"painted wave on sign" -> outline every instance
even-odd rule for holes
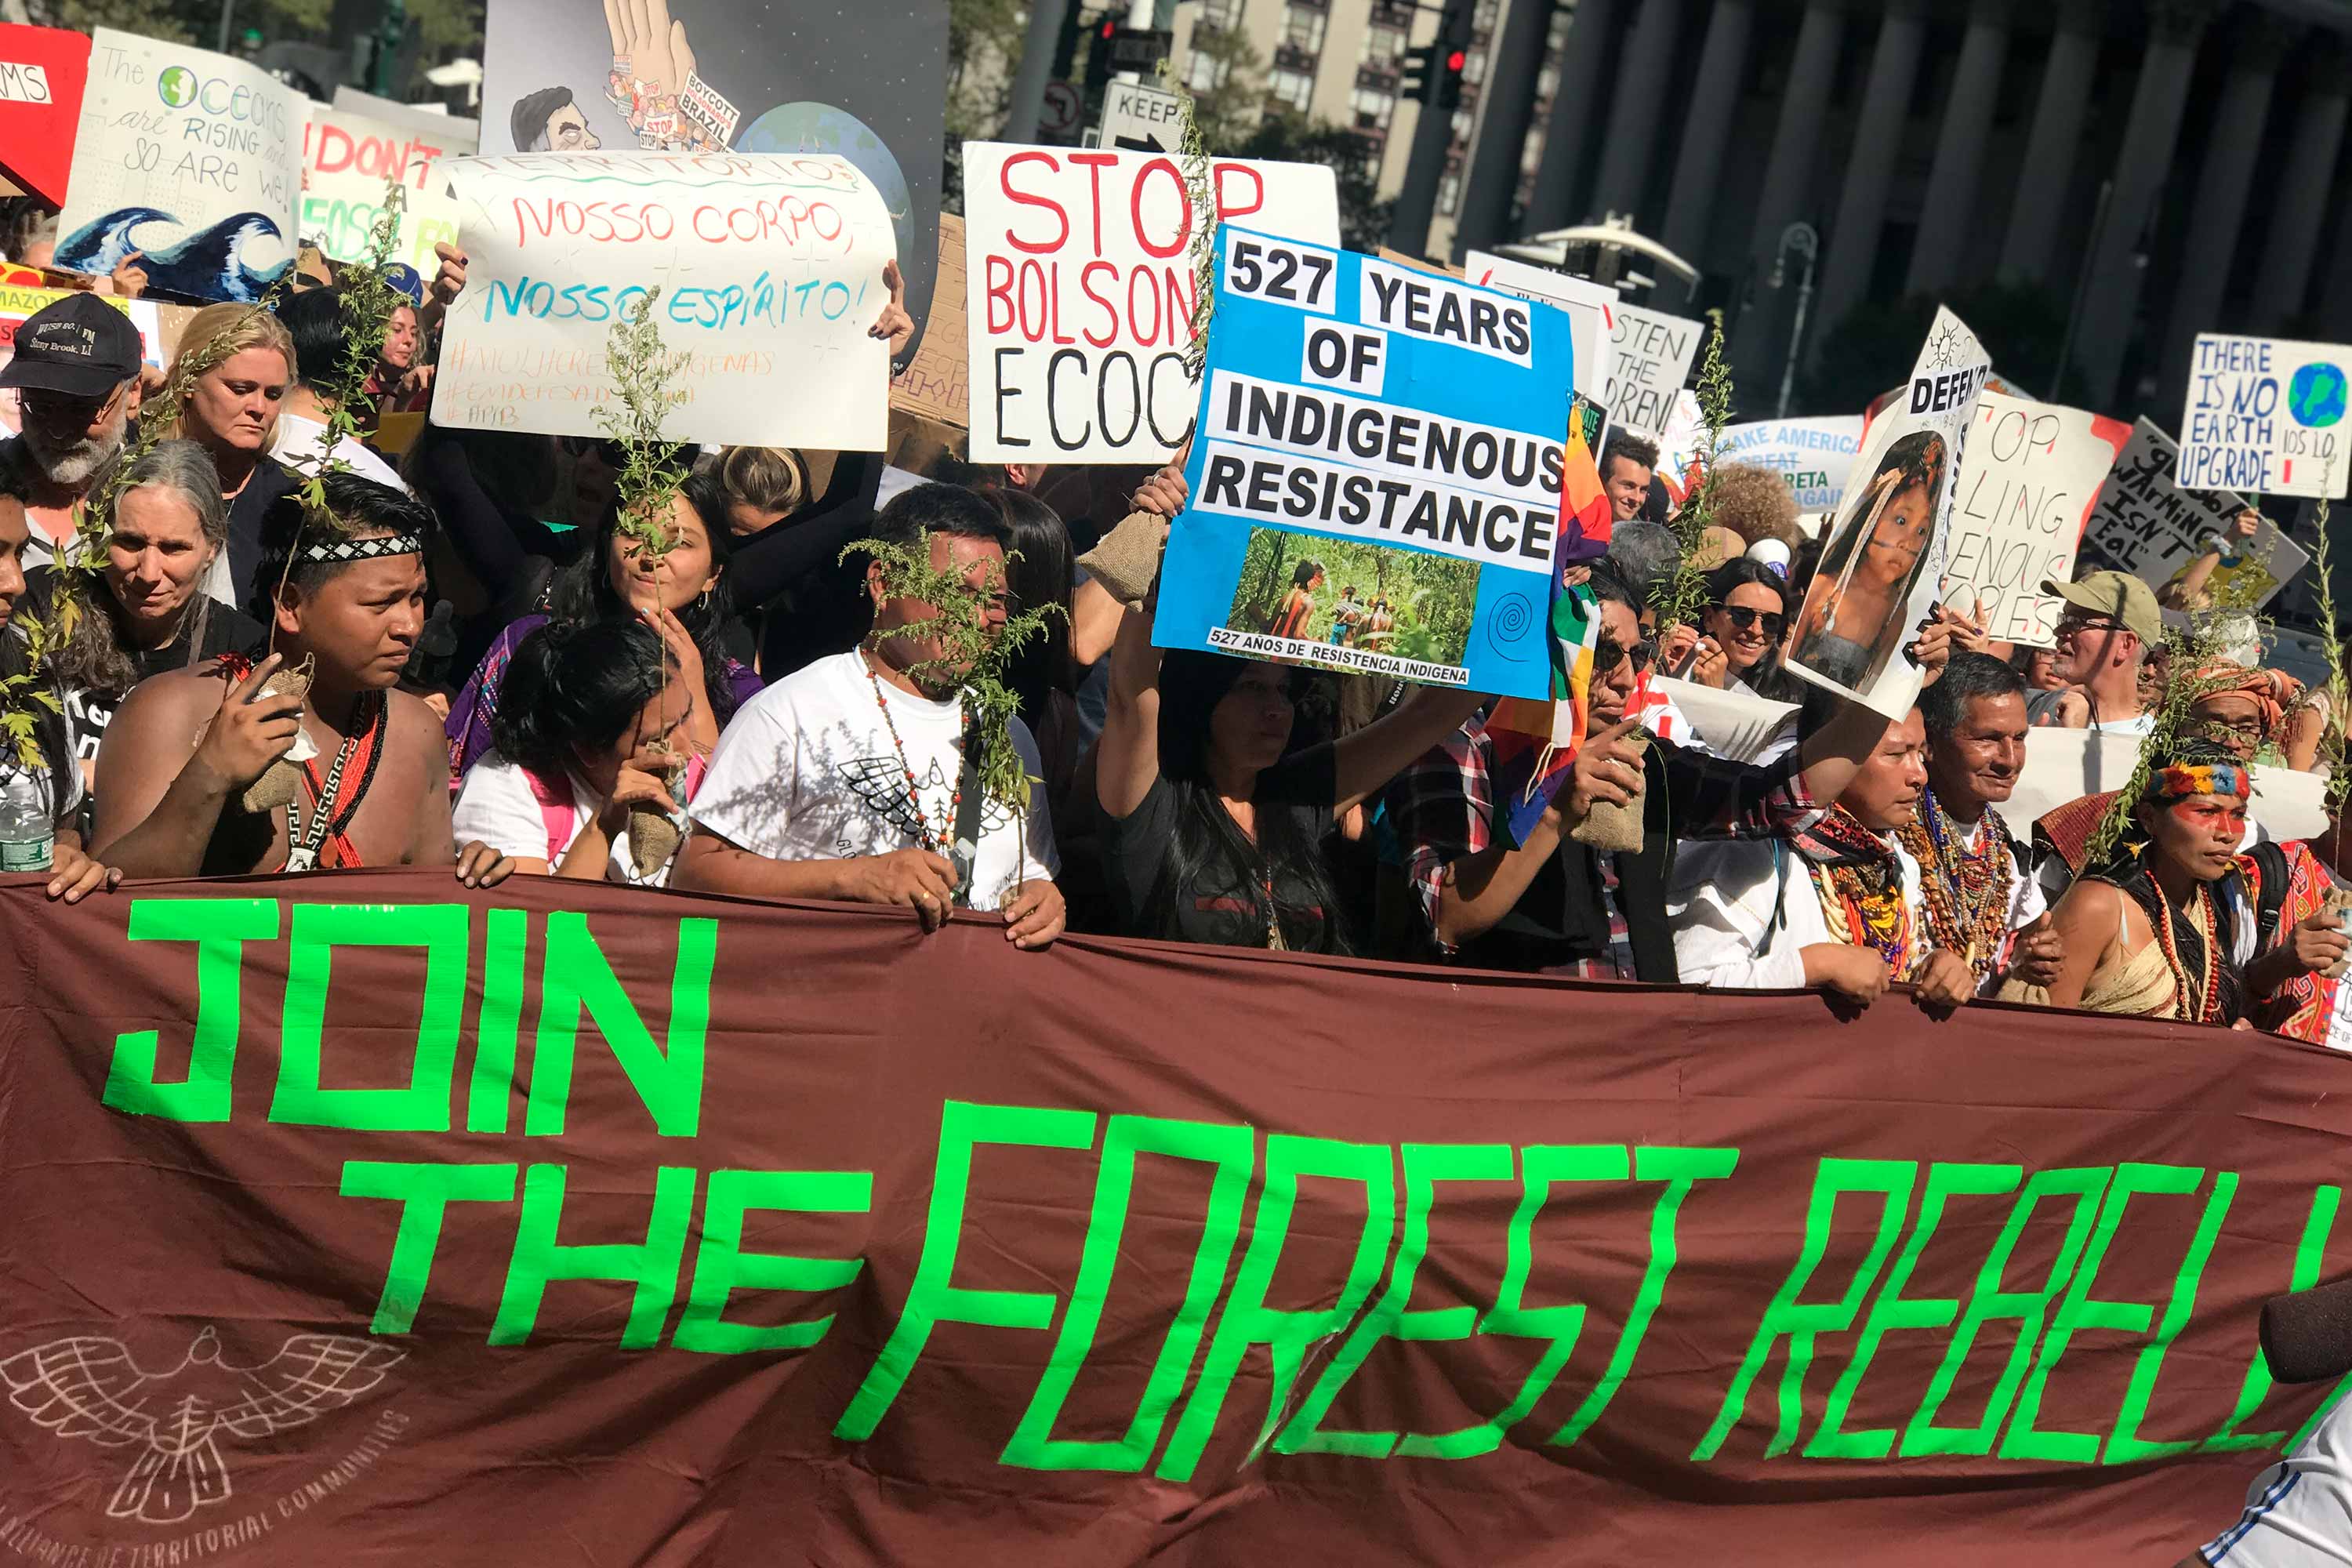
[[[109,274],[131,251],[140,251],[151,289],[193,298],[255,301],[294,262],[280,229],[268,216],[252,212],[234,215],[192,233],[171,213],[147,206],[130,206],[114,210],[82,226],[58,245],[54,265],[63,268],[100,275]],[[266,266],[255,267],[247,258],[253,250],[273,258]],[[157,227],[142,238],[136,232],[150,225]],[[181,234],[176,239],[162,237],[173,230]]]

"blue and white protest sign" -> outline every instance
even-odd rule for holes
[[[1169,541],[1158,602],[1155,639],[1163,647],[1208,649],[1538,699],[1551,696],[1548,624],[1573,376],[1569,318],[1558,309],[1403,265],[1228,226],[1221,232],[1215,308],[1195,437],[1186,470],[1192,496]]]
[[[2185,490],[2227,490],[2341,500],[2347,493],[2347,450],[2344,438],[2352,346],[2210,333],[2197,337],[2174,481]]]

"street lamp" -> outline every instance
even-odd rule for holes
[[[1786,418],[1808,313],[1819,249],[1819,235],[1811,226],[1801,222],[1790,224],[1781,233],[1769,285],[1777,291],[1784,286],[1787,257],[1792,249],[1802,258],[1804,265],[1800,285],[1789,350],[1779,391],[1775,420]]]

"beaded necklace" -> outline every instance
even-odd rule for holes
[[[921,797],[918,776],[910,763],[889,706],[869,657],[861,658],[904,774],[908,800],[917,823],[920,847],[947,858],[948,847],[961,798],[961,769],[957,770],[958,779],[946,813],[936,831]]]
[[[2218,1015],[2220,976],[2215,915],[2210,889],[2200,883],[2192,909],[2204,948],[2201,984],[2192,985],[2187,963],[2181,956],[2172,929],[2171,908],[2160,892],[2156,902],[2160,918],[2150,920],[2175,985],[2174,1017],[2191,1022],[2206,1022]],[[2195,1011],[2189,1011],[2191,995],[2200,991],[2203,993]]]
[[[1998,961],[2006,928],[2015,865],[2008,832],[1996,813],[1987,812],[1979,830],[1989,841],[1979,849],[1966,849],[1967,837],[1960,825],[1943,809],[1930,788],[1924,792],[1921,810],[1900,836],[1927,869],[1923,889],[1930,932],[1937,947],[1960,953],[1981,980]]]
[[[1868,868],[1850,864],[1812,868],[1818,893],[1830,928],[1850,944],[1873,948],[1885,963],[1892,979],[1906,979],[1911,966],[1915,936],[1913,915],[1898,866],[1891,862]]]

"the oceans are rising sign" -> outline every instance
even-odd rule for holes
[[[1188,436],[1198,390],[1184,373],[1197,292],[1191,250],[1198,220],[1180,163],[1162,154],[966,142],[964,167],[971,458],[979,462],[1164,464]],[[1339,242],[1336,184],[1331,169],[1311,165],[1217,160],[1210,165],[1218,217],[1330,248]]]
[[[2076,548],[2109,471],[2131,434],[2121,421],[1986,390],[1979,398],[1965,461],[1958,469],[1943,580],[1943,603],[1964,612],[1981,611],[1988,632],[1995,639],[2038,647],[2052,646],[2061,601],[2040,591],[2044,580],[2071,581]]]
[[[2344,441],[2352,346],[2201,333],[2196,340],[2175,480],[2185,490],[2227,489],[2308,497],[2345,498],[2352,451]]]
[[[305,137],[300,232],[337,262],[364,260],[389,184],[397,179],[404,188],[399,232],[393,257],[430,279],[437,265],[434,245],[457,243],[457,209],[436,166],[441,160],[471,154],[476,143],[469,121],[451,120],[436,131],[420,131],[348,110],[320,107],[313,109]]]
[[[870,181],[845,159],[826,155],[673,154],[530,153],[458,160],[444,164],[461,209],[461,237],[470,262],[467,289],[449,310],[431,417],[440,425],[599,437],[593,412],[616,395],[604,358],[611,329],[649,290],[660,290],[653,315],[675,369],[666,435],[683,441],[879,451],[887,438],[887,346],[867,335],[888,300],[882,273],[893,256],[891,219]]]
[[[1188,471],[1192,502],[1170,539],[1154,633],[1161,647],[1215,649],[1531,698],[1549,696],[1550,666],[1545,639],[1572,372],[1569,319],[1559,310],[1394,263],[1229,227],[1223,231],[1209,363]]]
[[[292,262],[306,105],[303,96],[246,61],[102,26],[96,31],[55,265],[62,268],[104,275],[136,249],[154,291],[210,300],[254,300]]]

